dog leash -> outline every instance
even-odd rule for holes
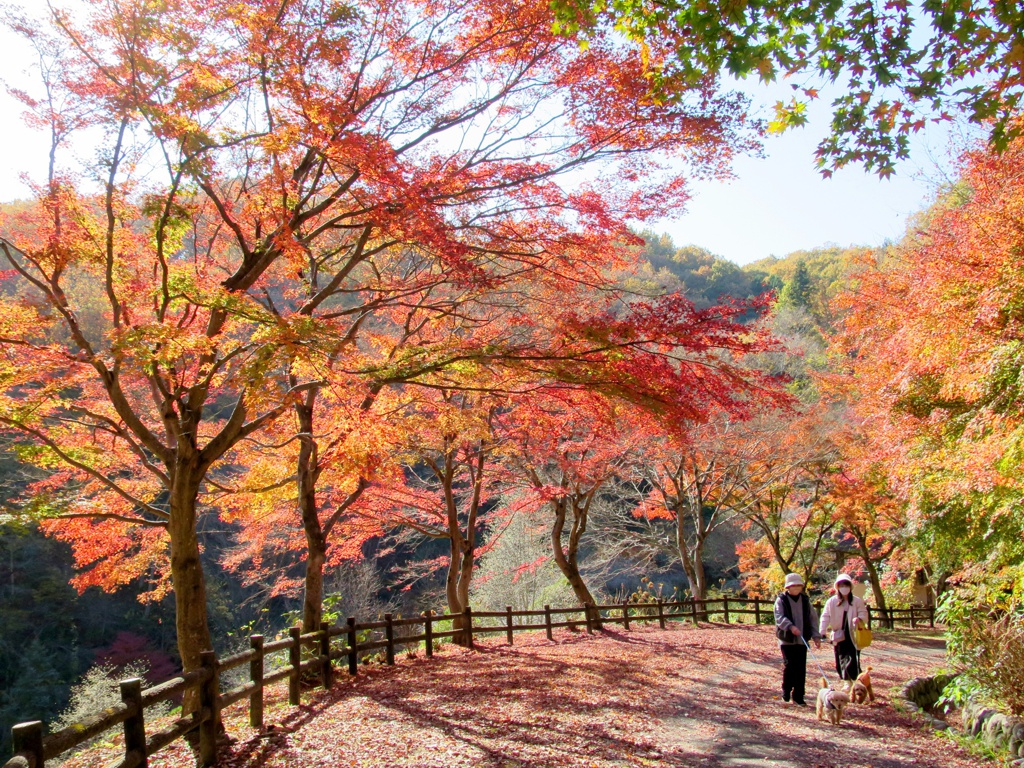
[[[805,637],[801,634],[800,637],[819,670],[823,678],[826,682],[830,690],[836,690],[829,681],[828,677],[825,673],[818,660],[807,641]]]

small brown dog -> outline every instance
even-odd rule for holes
[[[870,674],[872,667],[869,666],[859,675],[853,683],[851,690],[851,699],[854,704],[863,704],[874,701],[874,697]]]
[[[816,709],[818,720],[826,719],[834,725],[840,725],[843,709],[850,701],[849,695],[843,692],[830,689],[824,677],[820,679],[821,687],[817,694]]]

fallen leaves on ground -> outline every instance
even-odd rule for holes
[[[612,768],[624,766],[704,766],[708,768],[750,764],[856,768],[974,768],[982,762],[889,704],[889,689],[941,662],[941,638],[892,633],[865,652],[880,700],[871,706],[850,708],[841,727],[817,722],[812,697],[819,674],[812,661],[808,666],[808,709],[789,708],[780,701],[781,658],[770,627],[674,625],[663,631],[655,627],[611,628],[597,636],[564,632],[549,643],[542,633],[518,635],[514,648],[489,640],[472,651],[448,645],[432,659],[401,657],[396,667],[363,666],[355,679],[339,670],[333,690],[304,690],[302,707],[288,707],[283,686],[268,690],[264,732],[249,729],[244,703],[225,710],[225,725],[234,742],[222,748],[222,764],[228,768],[283,768],[288,765],[443,768],[458,766]],[[117,756],[119,738],[66,762],[66,768],[98,768]],[[194,757],[182,741],[149,759],[154,768],[191,765]],[[828,650],[817,654],[828,674]]]

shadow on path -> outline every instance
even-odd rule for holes
[[[783,706],[778,693],[782,662],[770,627],[751,626],[608,629],[595,636],[563,634],[553,642],[530,637],[511,648],[492,641],[475,651],[453,648],[434,658],[405,660],[393,668],[374,668],[361,676],[341,680],[332,691],[318,693],[309,705],[286,712],[279,733],[239,739],[226,763],[233,768],[277,768],[281,766],[443,766],[548,767],[689,766],[711,768],[778,766],[893,768],[962,768],[980,763],[945,745],[936,746],[934,736],[887,705],[888,688],[942,662],[942,637],[916,634],[906,640],[886,633],[864,656],[872,666],[880,701],[871,706],[851,708],[841,727],[817,722],[814,710]],[[818,676],[809,674],[809,702]],[[823,649],[820,658],[827,671],[830,654]]]

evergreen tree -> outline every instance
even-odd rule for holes
[[[800,307],[813,313],[813,294],[814,288],[805,262],[802,260],[797,263],[795,271],[791,279],[786,282],[779,296],[778,307]]]

